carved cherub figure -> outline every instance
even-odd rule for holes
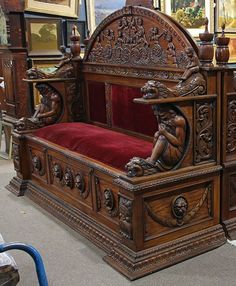
[[[195,49],[191,48],[192,47],[186,49],[186,53],[189,59],[189,64],[188,64],[184,73],[180,79],[183,81],[188,79],[192,74],[199,72],[199,65],[200,65],[198,57],[195,55],[194,50]]]
[[[155,133],[154,137],[153,148],[151,157],[146,160],[152,164],[159,169],[163,171],[173,168],[179,161],[183,155],[184,151],[185,142],[186,136],[186,121],[184,117],[168,107],[157,108],[155,112],[158,119],[158,124],[159,130]]]
[[[68,53],[66,47],[62,45],[61,47],[60,45],[60,51],[61,51],[63,56],[61,60],[58,65],[54,66],[59,69],[60,68],[66,64],[70,63],[72,58],[72,55],[69,51]]]
[[[33,119],[35,119],[46,125],[53,123],[54,123],[61,109],[61,99],[58,93],[48,85],[44,84],[37,84],[36,86],[42,96],[41,102],[33,117]]]

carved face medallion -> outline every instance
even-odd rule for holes
[[[38,156],[34,155],[32,158],[32,164],[35,170],[40,171],[42,167],[41,160]]]
[[[174,200],[172,202],[172,212],[175,218],[176,217],[178,219],[182,219],[187,213],[188,207],[188,203],[186,199],[182,196],[181,195],[174,198]]]
[[[62,170],[60,165],[59,164],[55,164],[53,167],[53,175],[54,177],[59,179],[60,181],[62,178]]]
[[[65,172],[64,177],[64,181],[65,185],[71,188],[72,190],[74,183],[74,181],[72,173],[70,169],[67,169]]]
[[[104,204],[107,209],[109,212],[113,210],[114,206],[114,196],[111,190],[109,189],[105,189],[104,192]]]
[[[82,173],[81,175],[80,173],[76,175],[75,178],[75,187],[79,190],[81,194],[84,193],[85,189],[85,185],[83,175],[82,177]]]

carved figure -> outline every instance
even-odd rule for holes
[[[39,157],[35,155],[35,156],[32,157],[32,163],[35,170],[40,171],[42,167],[41,161]]]
[[[200,95],[205,93],[206,87],[206,82],[203,76],[199,72],[199,61],[192,48],[186,48],[186,52],[190,60],[187,68],[180,79],[179,83],[173,88],[169,88],[164,84],[158,81],[149,81],[142,87],[141,91],[144,99],[165,98],[170,97],[189,96]],[[171,56],[173,61],[177,60],[174,55],[175,50],[173,45],[169,41],[169,56]]]
[[[194,50],[193,48],[187,48],[186,51],[186,53],[189,59],[189,64],[188,64],[184,73],[180,79],[182,80],[186,80],[193,74],[199,72],[199,67],[200,63],[197,56],[195,55]]]
[[[62,110],[61,99],[60,95],[57,91],[47,84],[41,83],[37,83],[36,86],[42,96],[41,102],[35,112],[32,118],[22,118],[18,120],[15,126],[16,126],[17,130],[22,130],[33,129],[54,123],[55,123],[58,118],[59,117]]]
[[[54,66],[59,69],[60,68],[66,64],[70,63],[72,58],[72,54],[71,53],[66,51],[66,47],[64,46],[60,46],[60,51],[62,52],[63,56],[61,60],[58,65]]]
[[[184,149],[186,142],[186,132],[187,124],[186,120],[182,114],[177,112],[173,109],[168,106],[164,106],[160,107],[156,105],[154,108],[154,112],[157,117],[158,123],[158,130],[154,136],[153,148],[152,153],[150,158],[144,159],[136,157],[132,159],[126,166],[126,168],[128,171],[128,176],[132,177],[135,176],[140,176],[158,172],[163,171],[167,171],[173,169],[181,160],[184,154]]]
[[[166,39],[168,42],[167,49],[166,54],[167,52],[167,60],[168,64],[177,64],[176,55],[176,48],[172,41],[172,35],[168,34],[166,35]]]

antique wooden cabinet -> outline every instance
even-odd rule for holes
[[[25,73],[28,68],[27,59],[27,53],[25,37],[24,16],[24,1],[1,1],[0,3],[2,9],[5,14],[7,23],[7,33],[8,43],[0,46],[1,75],[4,79],[5,85],[5,96],[6,120],[12,122],[24,116],[31,116],[31,106],[28,85],[22,81]]]

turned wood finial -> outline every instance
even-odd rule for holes
[[[80,44],[80,34],[76,25],[74,25],[72,29],[72,32],[70,38],[72,42],[71,48],[71,52],[73,56],[73,58],[78,57],[80,57],[80,53],[81,49]]]
[[[221,24],[223,25],[221,26],[222,30],[222,37],[225,37],[225,22]]]
[[[87,36],[84,40],[84,44],[86,47],[90,38],[90,30],[87,30]]]
[[[208,27],[209,21],[207,17],[205,19],[205,31],[203,32],[208,33],[209,33],[209,31]]]
[[[154,9],[153,0],[126,0],[126,6],[142,6],[147,8]]]

